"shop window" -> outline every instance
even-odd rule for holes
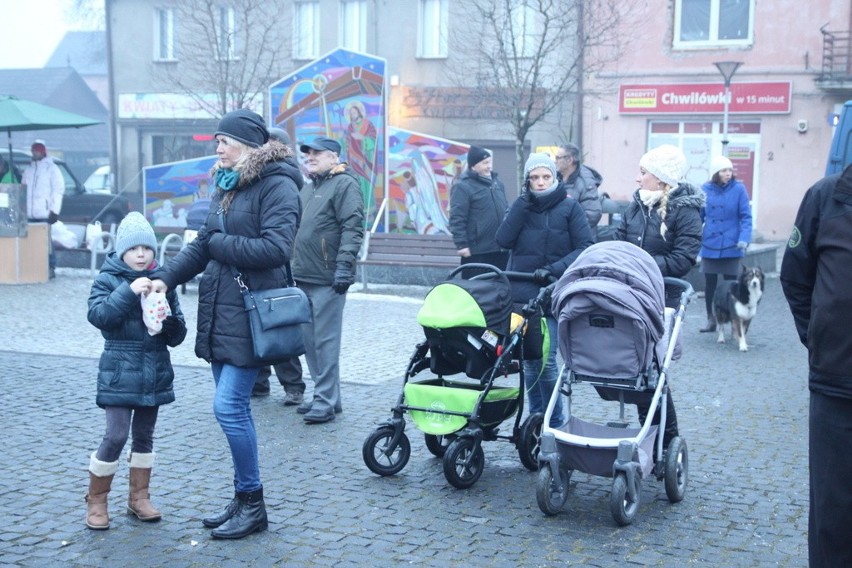
[[[751,45],[753,41],[753,28],[754,0],[675,0],[674,47],[683,49],[732,46],[739,45]]]

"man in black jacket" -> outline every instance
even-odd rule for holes
[[[468,152],[467,159],[468,168],[451,189],[450,206],[450,227],[458,254],[461,258],[461,264],[484,263],[493,265],[504,270],[508,259],[508,252],[501,249],[495,240],[496,231],[502,221],[508,206],[504,185],[492,170],[493,160],[488,151],[477,146],[471,146]],[[473,274],[468,271],[465,276],[469,277]]]
[[[810,509],[809,520],[809,563],[811,568],[829,566],[852,566],[852,541],[849,537],[852,524],[852,486],[848,480],[852,467],[852,337],[847,328],[852,315],[852,205],[852,165],[840,174],[829,176],[818,182],[807,191],[800,206],[793,231],[783,258],[780,275],[783,290],[791,309],[800,340],[808,348],[810,401],[809,422]]]

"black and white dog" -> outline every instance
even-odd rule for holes
[[[748,267],[744,265],[737,281],[723,282],[716,290],[713,301],[713,309],[718,331],[717,343],[725,343],[724,324],[730,323],[732,330],[732,338],[738,340],[740,352],[748,351],[746,336],[751,321],[755,316],[764,288],[764,275],[760,267]]]

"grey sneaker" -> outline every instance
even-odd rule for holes
[[[285,392],[285,396],[283,400],[283,406],[295,406],[299,405],[303,403],[304,397],[303,393],[297,392]]]
[[[312,407],[312,401],[304,401],[297,407],[296,412],[300,414],[306,414],[311,411]],[[334,407],[334,413],[338,414],[342,413],[342,405]]]

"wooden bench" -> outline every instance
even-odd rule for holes
[[[362,283],[367,287],[367,266],[385,267],[392,270],[384,271],[397,276],[395,283],[430,285],[435,279],[436,272],[444,275],[460,264],[460,258],[450,235],[432,235],[389,233],[367,233],[357,265],[361,267]],[[407,279],[400,269],[431,269],[431,275],[421,271],[412,278],[410,273]]]

